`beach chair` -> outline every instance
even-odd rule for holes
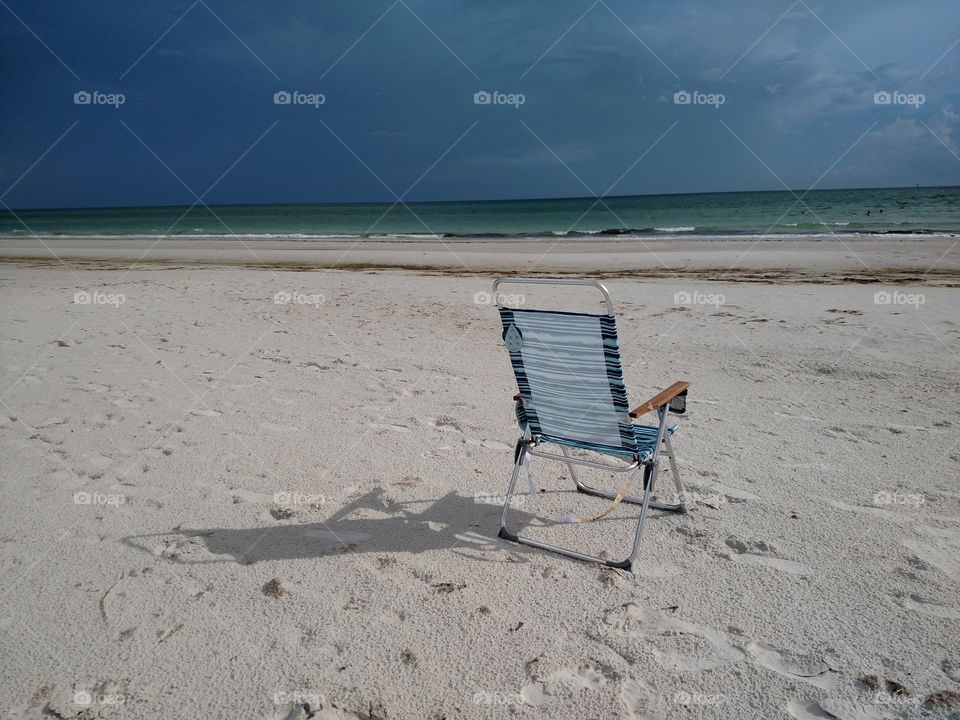
[[[677,427],[667,427],[668,412],[685,413],[688,382],[679,381],[632,410],[628,406],[613,304],[606,286],[590,280],[500,278],[493,283],[493,296],[501,316],[503,337],[520,392],[514,396],[517,419],[523,434],[515,445],[513,471],[502,512],[499,538],[630,571],[641,542],[647,509],[686,512],[684,491],[669,438]],[[607,510],[594,518],[575,516],[554,519],[559,522],[589,522],[608,515],[621,501],[641,506],[632,548],[625,560],[611,560],[519,536],[508,528],[508,512],[522,468],[527,468],[530,497],[536,502],[537,491],[529,471],[533,458],[566,463],[578,492],[614,501]],[[504,307],[499,288],[507,283],[591,286],[600,290],[606,303],[606,314],[589,314]],[[579,481],[577,465],[626,474],[626,481],[617,493],[596,489]],[[667,456],[677,491],[677,503],[652,501],[661,456]],[[634,424],[633,420],[656,412],[657,426]],[[630,489],[642,474],[642,492],[638,495],[629,494]]]

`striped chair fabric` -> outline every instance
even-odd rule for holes
[[[622,457],[638,457],[643,461],[652,456],[658,428],[632,424],[624,382],[615,316],[506,308],[500,307],[504,339],[522,398],[516,408],[521,427],[528,423],[532,434],[545,441]]]

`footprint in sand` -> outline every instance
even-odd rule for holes
[[[275,504],[275,495],[248,490],[240,488],[231,488],[230,491],[234,498],[235,505],[239,501],[247,502],[253,504]]]
[[[164,494],[161,488],[155,486],[143,485],[138,485],[128,482],[121,484],[114,484],[107,488],[106,492],[113,494],[122,494],[126,502],[136,503],[138,507],[144,507],[156,511],[162,509],[164,501],[157,498],[162,498]]]
[[[82,458],[88,463],[95,468],[102,469],[107,467],[112,464],[113,460],[109,457],[98,452],[92,452],[90,453],[83,453]]]
[[[63,484],[82,485],[85,481],[76,474],[68,470],[61,468],[59,468],[45,473],[46,478],[58,484]]]
[[[960,609],[923,600],[920,596],[914,594],[905,598],[895,599],[894,602],[904,608],[932,617],[946,619],[960,619]]]
[[[792,679],[799,679],[819,687],[827,689],[834,687],[837,682],[837,671],[823,661],[810,656],[797,655],[791,651],[779,649],[763,643],[751,643],[747,648],[748,652],[764,667]]]
[[[372,423],[370,427],[379,432],[391,431],[403,433],[411,433],[412,429],[406,425],[385,423]]]
[[[793,561],[750,553],[745,553],[737,556],[737,560],[744,563],[749,564],[769,567],[790,574],[801,576],[806,576],[813,573],[801,564]]]
[[[43,429],[57,426],[65,424],[66,420],[62,418],[58,417],[52,417],[34,426],[39,429]]]
[[[718,482],[714,482],[709,484],[710,489],[721,494],[726,498],[728,502],[735,503],[741,503],[760,500],[761,498],[753,493]]]
[[[917,524],[914,529],[917,533],[925,536],[929,538],[942,539],[947,541],[954,545],[958,546],[958,551],[960,551],[960,530],[935,527],[923,524]]]
[[[762,541],[753,542],[749,544],[735,538],[728,538],[725,543],[734,553],[730,558],[745,564],[769,567],[790,574],[802,576],[812,575],[812,571],[803,565],[797,562],[776,557],[774,548]]]
[[[478,446],[488,449],[502,451],[513,450],[512,446],[493,440],[479,440],[472,438],[467,438],[467,445]]]
[[[668,711],[664,699],[648,684],[641,680],[630,678],[623,682],[620,689],[619,697],[629,720],[665,720],[668,716]]]
[[[80,387],[80,389],[87,392],[96,393],[104,393],[111,389],[105,385],[92,383],[88,383]]]
[[[944,538],[931,538],[927,543],[911,539],[903,540],[902,544],[921,560],[934,567],[954,579],[960,578],[960,548],[955,544]]]
[[[360,715],[333,705],[328,705],[318,709],[310,705],[309,713],[305,706],[295,707],[288,711],[282,710],[273,717],[277,720],[305,720],[309,718],[313,720],[362,720],[367,717],[373,717],[375,716]]]
[[[205,408],[191,410],[190,414],[195,416],[212,417],[217,417],[223,414],[218,411]]]
[[[701,671],[744,660],[745,652],[737,647],[721,632],[678,618],[669,611],[644,608],[631,603],[607,613],[603,621],[609,630],[607,640],[613,649],[625,657],[629,662],[641,654],[652,653],[659,664],[671,669],[689,672]],[[625,640],[628,647],[626,655],[615,647]]]
[[[790,715],[798,720],[819,720],[826,718],[833,720],[902,720],[919,717],[915,712],[916,706],[911,704],[895,703],[879,704],[872,700],[859,701],[855,700],[827,698],[819,701],[794,701],[788,704],[787,711]]]
[[[110,398],[110,403],[115,406],[120,408],[129,409],[139,408],[140,407],[139,403],[131,399],[123,397]]]
[[[896,513],[876,507],[856,505],[849,505],[840,501],[830,500],[828,504],[845,512],[849,512],[872,517],[898,523],[912,521],[911,517],[904,513]]]
[[[836,720],[835,716],[829,714],[821,709],[818,702],[802,701],[791,701],[786,708],[789,715],[797,720]]]
[[[525,685],[521,690],[520,695],[525,704],[533,706],[545,705],[563,698],[568,698],[582,690],[602,690],[606,688],[610,679],[598,668],[588,665],[584,665],[577,669],[569,668],[562,668],[552,673],[542,680]]]
[[[775,411],[774,414],[778,416],[793,419],[819,423],[823,423],[825,421],[822,419],[814,416],[806,415],[801,415],[786,413]]]
[[[288,433],[299,432],[299,428],[292,426],[266,422],[267,423],[260,423],[259,427],[273,432],[284,433]]]
[[[455,419],[444,416],[436,418],[431,418],[428,422],[436,428],[443,431],[454,431],[460,433],[464,432],[462,427]]]

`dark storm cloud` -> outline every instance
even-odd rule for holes
[[[960,7],[950,0],[907,4],[892,2],[812,2],[637,3],[612,0],[544,3],[428,1],[340,3],[181,2],[164,4],[7,1],[0,9],[0,194],[9,207],[178,203],[281,202],[567,196],[751,189],[958,183],[960,179]],[[274,93],[296,91],[289,104],[274,104]],[[74,94],[99,91],[88,104],[74,104]],[[481,92],[497,93],[487,105],[474,103]]]

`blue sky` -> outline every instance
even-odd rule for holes
[[[955,0],[889,1],[628,2],[624,1],[390,0],[351,3],[190,0],[156,3],[0,0],[0,200],[11,208],[166,204],[223,203],[487,199],[776,189],[960,184],[960,5]],[[503,93],[486,105],[474,102],[477,92]],[[274,103],[277,92],[297,93],[289,104]],[[91,93],[89,104],[76,104],[75,93]]]

